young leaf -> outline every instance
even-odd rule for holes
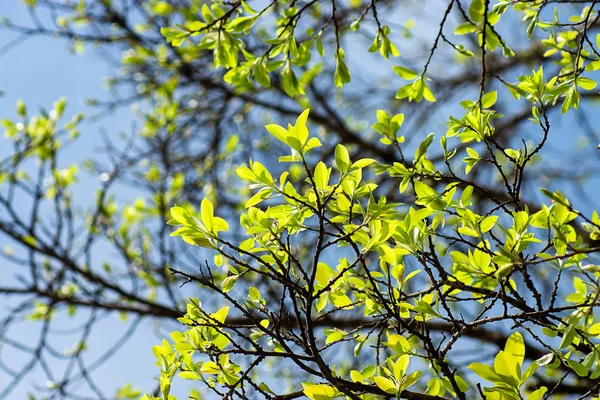
[[[201,205],[201,219],[203,224],[209,232],[213,230],[213,225],[214,211],[212,202],[207,198],[203,198]]]
[[[376,376],[374,379],[375,384],[382,390],[387,393],[392,394],[396,394],[398,391],[398,389],[393,381],[389,379],[382,376]]]
[[[335,151],[335,157],[336,165],[338,169],[341,173],[346,173],[349,169],[351,164],[349,154],[347,149],[341,144],[337,144]]]

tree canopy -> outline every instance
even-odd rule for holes
[[[1,120],[5,131],[0,162],[0,232],[7,279],[0,284],[0,293],[9,305],[0,320],[0,369],[7,378],[0,383],[0,398],[6,398],[31,375],[41,373],[47,383],[31,387],[32,399],[177,399],[188,398],[293,399],[507,399],[600,398],[600,319],[594,316],[600,293],[600,218],[596,210],[599,134],[594,112],[600,55],[600,6],[596,0],[325,0],[217,1],[192,0],[24,0],[30,22],[3,20],[3,28],[15,36],[2,52],[34,35],[66,40],[72,52],[99,51],[116,73],[107,80],[111,100],[87,99],[91,115],[70,115],[65,98],[35,114],[20,100],[14,115]],[[128,132],[105,132],[103,153],[65,164],[63,150],[87,135],[80,123],[131,105],[139,126]],[[157,385],[143,388],[125,376],[139,361],[130,359],[120,372],[113,359],[126,347],[155,354]],[[101,320],[117,312],[126,328],[114,344],[95,337]],[[156,321],[157,344],[150,350],[135,342],[147,320]],[[96,385],[94,376],[104,364],[114,367],[115,387]],[[76,190],[79,181],[99,177],[97,192],[87,198]],[[37,332],[36,343],[19,335],[22,320]],[[63,352],[65,334],[75,346]]]

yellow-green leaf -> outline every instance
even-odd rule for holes
[[[214,211],[212,202],[207,198],[203,198],[201,205],[201,219],[203,224],[209,232],[213,230],[213,223]]]
[[[382,390],[387,393],[392,394],[396,394],[398,391],[398,389],[394,382],[391,380],[382,376],[378,376],[374,378],[374,380],[375,384]]]
[[[310,399],[317,400],[326,400],[331,399],[337,396],[337,392],[335,388],[331,386],[322,384],[317,385],[305,386],[303,391],[306,396]]]

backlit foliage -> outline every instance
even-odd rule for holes
[[[599,164],[590,164],[590,143],[565,166],[557,164],[576,126],[586,126],[589,141],[598,138],[582,104],[596,97],[596,72],[600,67],[600,4],[583,0],[453,0],[404,2],[367,0],[178,1],[26,0],[30,12],[49,11],[52,29],[35,16],[32,28],[5,21],[7,28],[24,35],[52,34],[69,40],[73,51],[82,52],[92,44],[120,50],[119,73],[107,81],[116,101],[88,100],[101,114],[132,103],[141,126],[115,145],[116,136],[104,135],[106,161],[63,163],[63,149],[78,141],[82,114],[68,119],[64,98],[35,115],[18,101],[16,117],[1,120],[11,151],[0,159],[0,233],[19,249],[6,248],[1,256],[21,268],[0,294],[31,296],[9,312],[0,325],[0,342],[32,357],[19,371],[0,366],[13,379],[0,389],[0,399],[8,395],[38,363],[48,380],[43,396],[50,398],[81,398],[74,386],[84,381],[95,398],[108,398],[90,374],[126,344],[142,319],[153,318],[162,341],[151,349],[156,359],[157,387],[139,389],[121,381],[114,398],[147,400],[184,398],[351,399],[493,399],[600,398],[600,318],[594,317],[600,294],[600,219],[595,198],[587,202],[579,192]],[[117,312],[129,328],[97,361],[87,364],[83,357],[100,316]],[[50,327],[62,318],[79,321],[75,346],[61,354],[51,344]],[[99,177],[100,185],[86,208],[75,208],[75,189],[86,171]],[[26,345],[6,334],[18,317],[36,325],[41,333],[39,343]],[[68,364],[63,377],[53,372],[47,359],[53,357]],[[133,187],[134,199],[119,200],[117,182]]]
[[[428,160],[435,135],[428,135],[411,158],[402,151],[404,115],[379,110],[373,128],[382,136],[380,142],[397,149],[399,160],[390,164],[371,158],[351,159],[347,147],[338,143],[332,162],[317,161],[308,153],[322,143],[308,132],[306,109],[293,126],[266,125],[268,132],[290,149],[291,155],[279,157],[281,163],[298,163],[303,170],[300,184],[288,181],[289,169],[275,179],[267,167],[256,161],[237,169],[237,175],[254,191],[239,219],[248,239],[233,243],[220,237],[216,226],[226,229],[224,221],[213,216],[213,204],[205,198],[198,216],[175,205],[171,210],[174,235],[193,245],[214,249],[215,258],[201,266],[198,276],[172,271],[211,290],[226,306],[217,311],[204,308],[200,299],[190,300],[185,316],[178,320],[189,328],[171,333],[172,342],[155,347],[161,370],[161,393],[167,399],[174,377],[200,381],[221,397],[276,397],[287,389],[257,371],[262,364],[278,370],[284,364],[297,371],[285,398],[304,396],[313,399],[394,397],[399,398],[466,398],[481,395],[490,399],[542,399],[561,385],[548,388],[545,377],[568,373],[592,382],[600,377],[600,348],[596,339],[594,308],[599,294],[597,267],[584,263],[597,249],[590,234],[600,228],[597,215],[582,215],[561,192],[543,191],[548,200],[536,211],[521,201],[522,176],[551,133],[547,109],[559,103],[563,113],[579,106],[581,90],[593,90],[597,83],[583,74],[594,69],[598,54],[586,31],[597,19],[593,3],[563,25],[557,12],[549,21],[541,17],[548,1],[521,2],[472,0],[456,35],[474,35],[481,46],[473,51],[455,45],[440,31],[439,37],[469,58],[480,52],[482,71],[479,98],[462,101],[463,115],[449,117],[447,132],[440,135],[445,170]],[[311,28],[301,40],[295,28],[303,12],[311,3],[284,8],[264,51],[249,51],[244,38],[270,6],[257,12],[242,1],[232,6],[217,3],[203,6],[203,19],[162,30],[171,45],[214,50],[214,66],[229,69],[224,80],[244,91],[255,81],[268,88],[273,74],[280,70],[283,86],[290,97],[305,93],[293,70],[323,51],[321,41],[327,24],[317,33]],[[540,68],[512,83],[500,81],[516,99],[525,98],[531,105],[531,121],[539,127],[538,142],[515,148],[502,147],[495,139],[494,121],[504,116],[494,109],[499,94],[486,91],[486,53],[501,51],[506,58],[516,55],[496,30],[506,12],[520,12],[528,23],[525,34],[530,37],[536,28],[551,34],[542,44],[548,55],[561,51],[560,68],[550,77]],[[514,330],[491,364],[476,362],[460,368],[451,351],[469,347],[467,332],[477,332],[476,339],[499,341],[487,335],[499,323],[509,324]],[[395,72],[410,83],[399,88],[396,99],[437,101],[427,83],[427,63],[421,72],[397,65]],[[503,185],[500,196],[468,180],[468,175],[480,163],[492,163]],[[397,182],[400,193],[413,192],[413,203],[391,203],[373,181],[374,175],[384,175],[383,182]],[[369,51],[380,50],[382,57],[398,56],[398,48],[389,40],[390,28],[382,26]],[[337,87],[352,80],[338,42],[334,80]],[[555,282],[550,293],[535,286],[536,269]],[[572,281],[576,292],[563,299],[557,297],[557,290],[567,280]],[[268,299],[251,283],[270,280]],[[458,144],[465,153],[461,166],[455,162]],[[466,6],[450,0],[444,18],[455,8]],[[528,347],[536,344],[545,350],[540,358]],[[488,207],[476,207],[483,197],[490,201]],[[437,330],[448,331],[438,339],[431,332]],[[473,145],[484,142],[484,150],[477,151]],[[593,382],[587,395],[599,391]],[[228,271],[216,278],[215,269]],[[358,19],[352,29],[360,30]]]

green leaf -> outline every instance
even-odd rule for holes
[[[257,13],[257,12],[248,5],[246,1],[241,0],[241,3],[243,8],[246,13],[253,15]]]
[[[396,361],[393,366],[393,371],[394,377],[397,382],[400,382],[404,376],[408,367],[410,359],[407,353],[399,357]]]
[[[316,148],[322,146],[321,142],[320,141],[317,137],[311,137],[306,144],[303,149],[305,153],[314,148]]]
[[[463,55],[467,57],[474,57],[474,53],[471,51],[467,49],[461,44],[457,44],[455,47],[456,50]]]
[[[418,198],[420,198],[437,197],[438,195],[436,191],[424,183],[420,181],[415,181],[414,184],[415,190]]]
[[[477,23],[481,22],[483,18],[483,16],[485,12],[485,5],[484,0],[472,0],[471,4],[469,8],[469,14],[472,20]]]
[[[201,10],[202,17],[205,19],[206,23],[210,24],[210,23],[214,22],[215,19],[210,9],[207,4],[203,4]]]
[[[536,390],[530,394],[527,398],[527,400],[542,400],[544,396],[544,395],[547,391],[547,387],[543,386],[542,387]]]
[[[594,335],[596,336],[600,335],[600,322],[595,324],[594,324],[589,328],[588,332],[590,335]]]
[[[305,128],[307,125],[308,117],[310,112],[310,108],[307,108],[302,112],[296,120],[296,122],[295,127],[300,128]]]
[[[214,211],[212,202],[207,198],[203,198],[201,205],[201,219],[203,224],[208,231],[213,231],[213,227]]]
[[[184,379],[193,380],[199,380],[200,378],[200,376],[195,372],[189,371],[186,371],[179,373],[178,376]]]
[[[360,159],[353,163],[351,169],[353,170],[366,168],[368,166],[376,162],[376,160],[371,158],[362,158],[364,159]]]
[[[364,380],[364,378],[360,372],[356,370],[352,370],[350,373],[350,378],[351,378],[353,382],[363,382]]]
[[[349,154],[347,149],[342,144],[338,144],[335,149],[335,157],[336,165],[338,169],[341,173],[346,173],[349,169],[351,164]]]
[[[567,360],[569,367],[575,371],[578,376],[582,377],[586,377],[588,374],[588,368],[586,367],[582,364],[573,360]]]
[[[514,332],[508,339],[505,345],[505,352],[510,354],[517,359],[518,364],[522,366],[525,355],[525,348],[524,341],[522,335],[518,332]]]
[[[435,97],[431,91],[428,85],[426,84],[425,79],[423,79],[421,80],[423,87],[423,97],[429,102],[436,102],[436,98]]]
[[[576,332],[574,325],[570,324],[565,330],[563,333],[563,336],[559,346],[560,350],[561,349],[565,348],[571,345],[575,336]]]
[[[397,92],[395,96],[396,99],[403,99],[408,97],[411,98],[412,96],[412,84],[409,84],[402,86]]]
[[[214,362],[209,361],[202,364],[201,371],[205,374],[218,374],[221,370],[219,366]]]
[[[165,16],[171,14],[173,11],[173,7],[168,2],[164,1],[160,1],[155,3],[152,7],[152,12],[157,15],[161,16]]]
[[[323,162],[319,162],[315,168],[314,174],[313,178],[315,183],[316,189],[322,190],[322,191],[326,189],[328,185],[330,171]]]
[[[268,132],[272,135],[277,139],[287,145],[289,145],[287,137],[288,133],[286,129],[279,125],[275,124],[270,124],[265,126]]]
[[[496,280],[497,279],[502,279],[509,275],[513,270],[515,266],[513,265],[515,264],[508,264],[498,268],[498,269],[495,273]]]
[[[466,34],[475,32],[475,25],[469,22],[466,22],[461,24],[455,29],[454,35],[464,35]]]
[[[502,350],[496,356],[494,360],[494,369],[497,374],[502,378],[502,380],[513,386],[518,385],[520,371],[520,367],[515,357],[512,356],[512,354]]]
[[[491,230],[495,225],[498,218],[497,216],[489,216],[484,219],[480,224],[480,229],[482,233],[485,233]]]
[[[303,383],[304,387],[303,393],[310,399],[317,400],[326,400],[335,398],[337,395],[337,391],[334,387],[327,385],[320,384],[316,385],[304,385]]]
[[[389,336],[388,341],[386,345],[391,349],[398,353],[403,353],[410,350],[411,348],[410,344],[407,339],[402,336],[398,334],[393,334]]]
[[[315,275],[317,283],[321,286],[326,286],[334,275],[335,271],[325,263],[321,262],[320,261],[317,265],[317,270]]]
[[[230,291],[234,286],[238,279],[239,279],[240,275],[231,275],[224,279],[221,285],[221,289],[226,293]]]
[[[344,60],[344,52],[340,48],[336,54],[336,66],[334,76],[334,82],[336,86],[341,88],[345,83],[349,83],[351,80],[351,75],[349,70]]]
[[[25,104],[22,100],[18,100],[17,103],[17,113],[23,118],[25,118],[27,114],[27,112]]]
[[[578,293],[584,296],[584,298],[587,294],[587,287],[583,280],[578,277],[574,277],[573,280],[573,284],[576,291]]]
[[[378,376],[374,378],[374,380],[375,384],[382,390],[387,393],[392,394],[396,394],[398,391],[398,389],[393,381],[389,379],[382,376]]]
[[[252,286],[253,287],[250,287],[248,294],[249,298],[253,301],[259,301],[261,298],[262,297],[260,292],[256,287]]]
[[[482,98],[482,106],[485,108],[489,108],[493,106],[496,103],[497,99],[497,91],[493,91],[485,94]]]
[[[395,73],[399,75],[402,79],[408,80],[412,80],[415,79],[418,75],[416,72],[408,68],[400,66],[394,66],[392,67]]]
[[[265,58],[261,58],[261,62],[256,65],[254,69],[254,76],[258,83],[262,85],[263,87],[268,88],[271,86],[271,82],[267,68]]]
[[[416,371],[406,376],[401,383],[400,390],[400,391],[404,391],[405,390],[416,383],[419,380],[423,373],[423,371]]]
[[[596,88],[597,84],[597,82],[589,78],[579,76],[576,81],[578,86],[584,89],[585,90],[592,90]]]
[[[245,208],[249,208],[255,206],[261,202],[269,197],[272,193],[273,192],[269,189],[263,189],[265,190],[261,190],[254,195],[246,202],[244,206]]]
[[[281,74],[283,86],[285,91],[288,96],[293,97],[300,95],[304,95],[305,93],[298,80],[296,75],[289,62],[286,62],[286,65],[281,70],[280,74]]]

